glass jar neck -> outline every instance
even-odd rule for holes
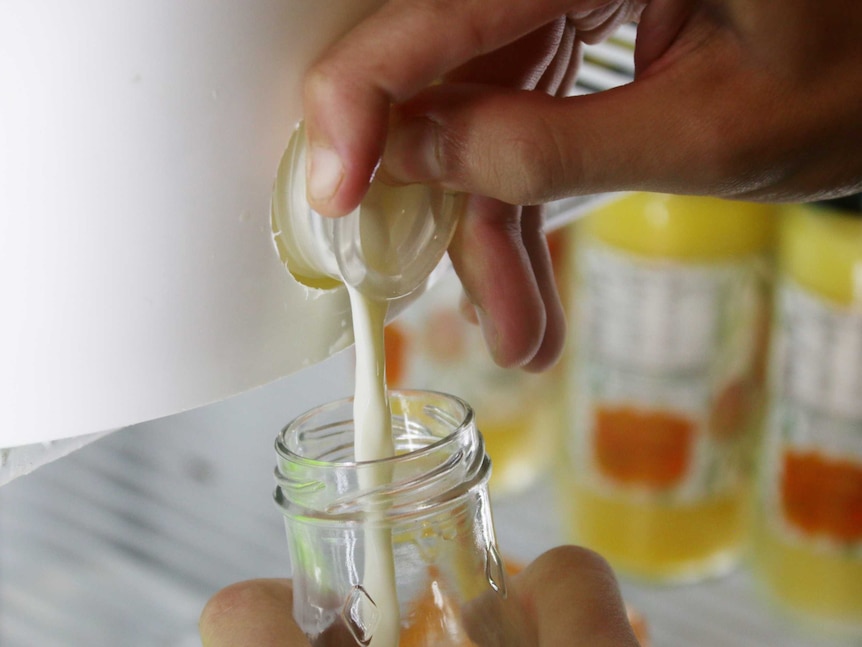
[[[434,512],[486,482],[490,474],[490,462],[485,454],[484,443],[476,427],[472,409],[467,403],[453,396],[429,391],[392,391],[390,395],[393,436],[397,456],[377,461],[356,462],[354,458],[354,429],[352,417],[352,397],[318,407],[295,419],[279,435],[276,441],[277,462],[275,499],[286,516],[337,522],[364,519],[369,510],[391,523],[403,521]],[[391,476],[382,485],[364,486],[377,480],[362,477],[382,470]]]

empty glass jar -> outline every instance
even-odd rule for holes
[[[506,594],[505,574],[496,543],[487,486],[491,466],[469,404],[453,396],[430,391],[391,391],[390,397],[396,457],[377,461],[355,462],[352,398],[324,404],[295,419],[278,435],[275,500],[284,514],[294,581],[294,617],[313,645],[344,645],[448,647],[472,645],[465,605],[482,597],[483,605],[501,603]],[[392,568],[395,583],[386,578]]]

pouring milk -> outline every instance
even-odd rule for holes
[[[342,219],[326,219],[313,212],[307,205],[305,187],[305,137],[301,123],[294,133],[280,165],[272,203],[272,224],[276,247],[291,274],[310,289],[328,289],[346,287],[350,301],[356,356],[354,411],[354,454],[357,462],[375,462],[395,455],[385,374],[384,329],[390,302],[403,303],[410,294],[418,293],[444,255],[457,221],[456,196],[423,186],[391,187],[374,181],[360,207]],[[385,501],[377,509],[372,501],[365,532],[363,588],[378,610],[379,623],[370,642],[370,647],[398,647],[400,632],[400,619],[391,531],[383,522]],[[391,467],[381,464],[360,473],[360,487],[367,491],[391,481]]]

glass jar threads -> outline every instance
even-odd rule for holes
[[[357,644],[384,647],[400,645],[470,646],[463,614],[464,604],[483,595],[502,599],[507,589],[503,566],[496,543],[487,488],[490,465],[469,404],[453,396],[429,391],[392,391],[390,397],[395,457],[378,461],[354,462],[352,404],[351,398],[322,405],[293,420],[278,436],[275,499],[284,516],[294,579],[294,617],[313,645],[323,645],[334,634],[349,634]],[[390,567],[395,578],[380,577]]]

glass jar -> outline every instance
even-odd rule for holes
[[[641,578],[666,581],[690,580],[717,574],[735,565],[748,539],[753,454],[762,400],[769,321],[770,252],[775,224],[775,207],[705,198],[639,193],[626,196],[586,216],[574,229],[573,338],[568,384],[572,405],[568,438],[569,468],[561,475],[572,539],[600,552],[622,573]]]
[[[506,580],[495,537],[487,486],[491,466],[469,404],[453,396],[429,391],[391,391],[390,396],[395,458],[358,463],[353,460],[352,398],[320,405],[291,422],[277,438],[276,501],[284,515],[294,579],[294,617],[313,645],[356,644],[377,647],[414,646],[458,647],[471,645],[461,608],[481,596],[486,603],[506,597]]]
[[[773,598],[821,623],[862,634],[862,201],[859,197],[825,204],[796,205],[788,207],[782,222],[779,252],[780,265],[769,404],[759,490],[754,559],[755,571]]]
[[[358,208],[343,218],[324,218],[311,209],[306,198],[306,141],[304,127],[301,121],[292,136],[279,166],[271,203],[271,217],[274,240],[281,259],[298,282],[313,287],[327,289],[343,283],[374,299],[388,300],[406,296],[421,287],[443,257],[457,225],[460,198],[456,194],[419,184],[400,186],[388,185],[375,178]]]

